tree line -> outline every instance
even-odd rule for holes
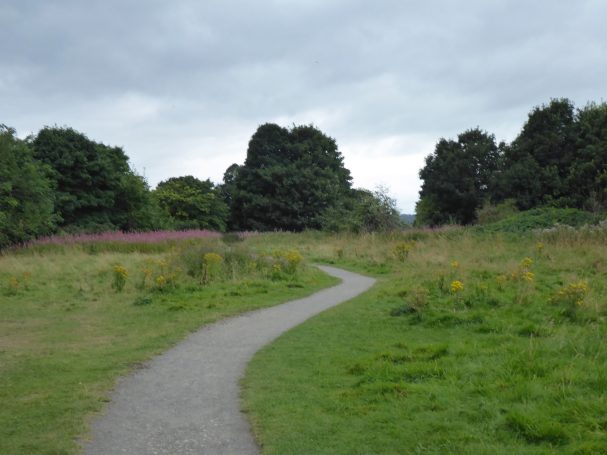
[[[166,229],[255,230],[282,230],[297,231],[312,229],[365,231],[393,229],[401,225],[394,202],[383,189],[373,191],[352,188],[350,172],[345,167],[335,141],[313,126],[307,125],[284,128],[274,124],[264,124],[259,127],[249,142],[246,159],[242,165],[234,164],[227,169],[220,184],[190,176],[173,177],[161,182],[152,191],[144,178],[130,167],[128,157],[122,148],[93,141],[84,134],[68,127],[44,127],[34,136],[19,140],[13,128],[0,124],[0,249],[38,237],[59,232],[98,232],[110,230],[141,231]]]
[[[442,138],[437,142],[434,152],[426,157],[425,165],[419,172],[422,183],[419,200],[416,207],[417,224],[438,225],[447,223],[466,224],[475,223],[483,207],[504,205],[523,210],[546,206],[575,208],[597,212],[607,209],[607,103],[591,103],[577,110],[569,99],[554,99],[547,103],[532,109],[518,136],[509,144],[502,142],[496,144],[495,136],[478,128],[465,131],[455,140]]]
[[[219,184],[191,176],[170,177],[151,190],[145,179],[130,167],[128,157],[122,148],[100,143],[69,127],[44,127],[35,135],[20,140],[12,128],[0,124],[0,249],[40,236],[61,232],[137,231],[199,228],[219,231],[268,230],[388,231],[402,226],[395,202],[382,188],[375,191],[353,188],[351,175],[334,140],[312,125],[293,125],[290,129],[268,122],[258,128],[249,141],[245,163],[229,165]],[[571,207],[594,211],[606,210],[607,201],[607,103],[591,103],[578,110],[569,99],[555,99],[532,110],[517,137],[510,143],[496,143],[495,136],[477,127],[458,135],[457,140],[441,138],[420,171],[422,185],[416,209],[416,223],[420,225],[469,224],[476,222],[483,208],[505,206],[523,210],[542,206]]]

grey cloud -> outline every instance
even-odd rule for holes
[[[340,143],[370,142],[394,135],[451,136],[477,125],[496,133],[497,138],[511,139],[531,108],[554,97],[569,97],[578,105],[604,97],[604,82],[607,71],[607,34],[603,23],[607,13],[607,4],[600,0],[570,2],[503,0],[447,1],[357,0],[175,1],[59,1],[5,0],[0,7],[0,40],[5,44],[0,60],[0,121],[33,133],[44,124],[59,123],[87,127],[90,135],[111,143],[124,140],[138,160],[160,156],[168,143],[189,148],[197,138],[237,134],[242,146],[258,124],[277,118],[328,124]],[[234,148],[233,136],[226,148]],[[135,104],[131,110],[124,101]]]

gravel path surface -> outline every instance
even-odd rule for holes
[[[255,352],[285,331],[301,323],[315,314],[352,298],[370,288],[375,283],[373,279],[332,267],[320,266],[322,270],[341,279],[341,284],[304,298],[273,307],[248,313],[204,327],[170,350],[152,360],[133,374],[119,381],[108,408],[92,425],[91,440],[83,446],[86,455],[151,454],[220,454],[225,455],[258,454],[259,450],[250,431],[249,425],[239,406],[239,381],[244,373],[246,365]]]

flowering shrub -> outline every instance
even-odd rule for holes
[[[510,278],[514,281],[521,281],[527,283],[531,283],[534,281],[535,275],[531,270],[531,266],[533,265],[533,259],[526,257],[519,264],[518,268],[510,274]],[[505,282],[500,282],[500,288]]]
[[[450,292],[455,295],[456,295],[464,290],[464,285],[461,281],[457,280],[455,280],[451,282],[450,287]]]
[[[303,260],[303,256],[296,250],[292,250],[285,253],[284,258],[286,259],[286,263],[285,272],[292,275],[296,273],[298,266],[301,262]]]
[[[565,314],[570,317],[575,317],[578,309],[584,305],[586,296],[589,290],[588,283],[584,281],[571,283],[561,288],[551,300],[551,303],[563,305]]]
[[[282,267],[280,263],[276,263],[272,265],[271,272],[271,278],[274,280],[278,280],[283,278],[283,276]]]
[[[393,248],[393,253],[397,260],[404,262],[408,256],[414,245],[413,242],[400,242]]]
[[[18,278],[14,276],[10,276],[8,280],[7,294],[10,295],[16,295],[19,291],[21,287],[21,284]]]
[[[525,271],[527,272],[522,273],[521,277],[524,281],[528,282],[532,282],[534,279],[534,273],[530,271]]]
[[[177,285],[178,279],[182,272],[182,269],[173,262],[165,259],[147,259],[144,263],[143,267],[141,270],[141,280],[137,287],[140,289],[150,288],[154,290],[164,291],[168,288],[175,288]]]
[[[173,240],[183,240],[207,238],[217,238],[222,235],[217,232],[205,230],[186,230],[182,231],[162,231],[140,232],[128,232],[114,231],[92,234],[84,234],[58,235],[40,238],[29,243],[27,246],[52,244],[65,245],[84,243],[110,242],[131,243],[158,243]]]
[[[526,270],[530,268],[533,264],[533,260],[531,258],[527,257],[521,261],[520,266],[521,269]]]
[[[216,278],[219,274],[223,260],[222,256],[214,252],[210,252],[203,255],[201,280],[201,284],[205,284],[209,283],[212,279]]]
[[[121,292],[125,287],[128,275],[128,271],[124,266],[120,265],[116,265],[113,269],[113,277],[112,288],[118,292]]]
[[[157,289],[162,290],[164,289],[167,283],[167,280],[165,276],[163,275],[158,275],[155,279],[154,281]]]

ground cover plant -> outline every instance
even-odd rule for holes
[[[335,281],[306,264],[301,254],[292,248],[281,250],[259,240],[253,249],[243,236],[199,236],[205,238],[178,240],[161,234],[155,243],[146,237],[133,243],[110,236],[63,244],[48,242],[0,256],[0,424],[0,454],[78,454],[80,439],[86,436],[87,422],[94,413],[102,408],[117,377],[127,373],[154,354],[161,352],[204,324],[245,311],[276,304],[308,294]]]
[[[392,236],[375,235],[322,237],[318,234],[274,236],[274,244],[296,244],[307,256],[379,277],[378,283],[370,292],[320,315],[290,331],[255,356],[243,382],[243,406],[247,410],[264,453],[390,454],[405,453],[544,454],[548,453],[607,454],[607,262],[607,227],[603,224],[575,229],[562,226],[534,232],[502,234],[455,228],[435,231],[413,230]]]

